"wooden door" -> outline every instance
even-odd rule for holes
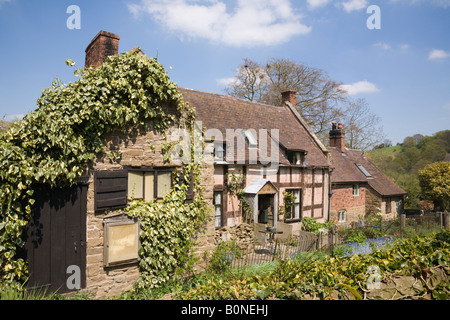
[[[258,212],[259,210],[258,222],[268,224],[269,226],[273,226],[274,224],[274,195],[272,194],[263,194],[258,196]]]
[[[85,287],[86,245],[86,220],[87,186],[81,184],[69,188],[59,189],[52,189],[47,186],[41,186],[35,192],[34,197],[36,201],[33,207],[30,221],[27,227],[25,251],[28,262],[29,277],[28,288],[46,288],[48,292],[58,291],[60,293],[68,292],[77,289],[67,285],[67,278],[73,274],[73,265],[79,273],[79,283],[81,288]]]

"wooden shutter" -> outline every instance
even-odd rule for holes
[[[117,209],[126,207],[127,203],[127,170],[116,170],[114,171],[96,171],[94,175],[95,183],[94,188],[95,186],[95,210]]]

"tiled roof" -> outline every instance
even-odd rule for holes
[[[383,196],[403,195],[407,193],[397,185],[393,180],[393,179],[387,176],[374,164],[366,157],[362,151],[346,149],[346,152],[342,152],[336,148],[329,148],[331,153],[331,165],[333,169],[331,177],[332,183],[367,183],[378,193]],[[362,165],[362,166],[370,176],[369,178],[356,164]]]
[[[219,129],[226,141],[226,130],[229,129],[254,129],[258,135],[260,129],[267,129],[269,136],[274,128],[279,130],[280,153],[280,163],[288,164],[285,154],[285,150],[303,150],[307,152],[306,159],[308,165],[317,166],[328,167],[329,163],[325,154],[327,151],[302,122],[302,121],[293,109],[286,105],[282,106],[275,106],[252,102],[237,98],[223,95],[192,90],[191,89],[179,88],[185,100],[190,106],[195,107],[197,114],[197,119],[201,121],[203,126],[207,129]],[[259,146],[261,141],[257,136]],[[246,157],[248,154],[248,148],[246,148]],[[268,143],[268,149],[270,149],[270,143]],[[268,141],[270,141],[270,136],[267,137]]]

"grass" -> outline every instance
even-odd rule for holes
[[[402,149],[402,146],[398,145],[399,146],[394,146],[378,149],[374,149],[366,152],[366,154],[374,163],[378,163],[382,160],[384,159],[388,159],[390,157],[394,158],[401,153]]]

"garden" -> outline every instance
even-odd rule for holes
[[[184,300],[293,300],[366,300],[390,300],[405,299],[448,300],[450,296],[450,230],[426,231],[410,227],[402,229],[395,220],[387,225],[379,220],[372,220],[353,228],[343,228],[338,231],[342,243],[333,247],[327,247],[317,250],[299,252],[286,258],[272,260],[243,267],[233,267],[232,258],[240,256],[240,248],[232,241],[221,243],[214,252],[208,253],[209,264],[206,270],[199,272],[188,270],[157,287],[145,288],[138,286],[112,299],[123,300],[163,299]],[[72,297],[3,287],[0,293],[0,299],[92,299],[88,292],[81,292]],[[323,225],[309,224],[310,231],[317,232],[323,231]]]

